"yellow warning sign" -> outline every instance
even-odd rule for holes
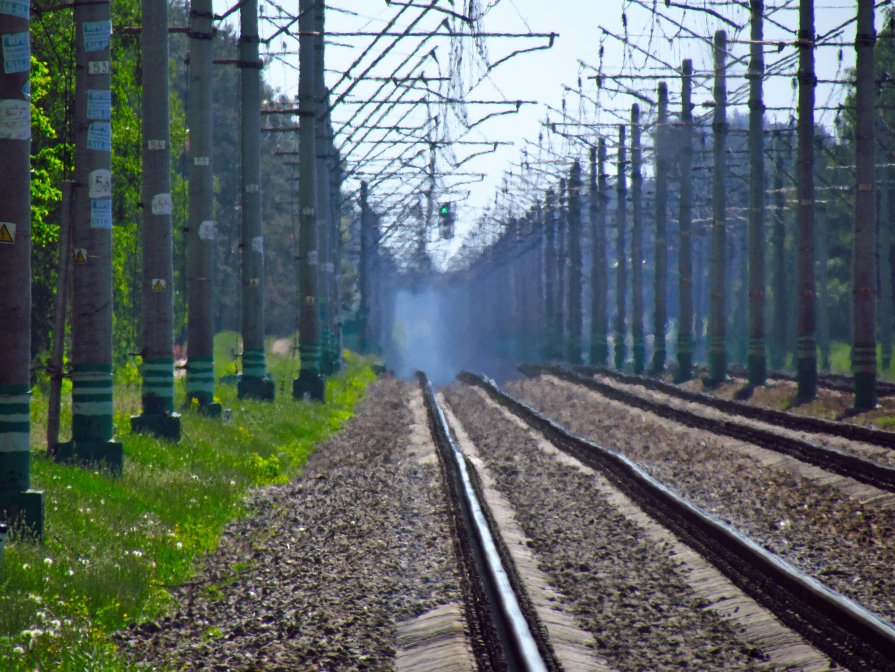
[[[87,264],[87,252],[86,248],[75,248],[73,251],[74,263],[79,264]]]
[[[163,279],[153,279],[151,282],[151,287],[153,292],[164,292],[166,289],[166,281]]]
[[[0,243],[7,244],[14,244],[16,225],[9,222],[0,222]]]

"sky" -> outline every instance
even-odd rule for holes
[[[730,40],[749,40],[748,11],[738,7],[706,3],[742,29],[737,29],[695,9],[666,8],[664,2],[616,0],[475,0],[483,33],[558,33],[551,48],[514,57],[486,74],[486,67],[516,49],[545,45],[549,40],[493,37],[478,40],[438,37],[427,42],[415,57],[437,43],[436,59],[428,59],[420,71],[428,77],[453,76],[451,91],[445,81],[428,84],[439,93],[454,96],[462,90],[467,100],[532,100],[515,114],[498,116],[467,131],[452,108],[433,104],[428,114],[422,105],[409,112],[407,106],[398,106],[381,124],[390,125],[407,112],[401,126],[425,126],[433,115],[439,115],[448,138],[469,143],[499,141],[509,143],[455,167],[463,158],[492,148],[485,145],[457,145],[437,151],[438,199],[452,202],[461,235],[479,221],[525,205],[576,157],[584,158],[599,131],[614,139],[616,131],[608,126],[629,119],[631,103],[639,102],[646,124],[655,116],[655,105],[623,93],[611,93],[612,88],[629,87],[655,100],[656,79],[606,79],[599,95],[593,77],[599,68],[604,75],[666,76],[673,115],[679,102],[679,76],[663,64],[678,66],[682,58],[692,57],[697,74],[711,71],[712,55],[709,40],[690,35],[709,36],[720,27],[726,29]],[[400,31],[423,10],[387,4],[385,0],[328,0],[327,33],[377,32],[403,10],[391,31]],[[366,137],[400,141],[353,146],[354,138],[342,146],[349,154],[349,170],[358,171],[346,184],[349,191],[357,188],[359,176],[371,182],[400,166],[400,161],[385,162],[384,157],[409,157],[420,151],[403,137],[375,130]],[[348,84],[342,73],[361,74],[391,38],[383,38],[364,56],[374,37],[334,35],[327,40],[327,83],[338,95]],[[394,178],[376,184],[371,193],[388,218],[425,210],[417,195],[430,157],[426,149]],[[779,54],[776,44],[767,46],[768,65],[791,53],[798,21],[798,1],[774,0],[765,3],[770,15],[765,28],[765,40],[788,43]],[[296,40],[280,37],[267,47],[275,55],[263,73],[268,82],[286,96],[298,93]],[[854,62],[853,46],[835,44],[816,49],[818,78],[841,80]],[[770,107],[795,107],[797,91],[793,86],[794,61],[778,76],[767,78],[764,102]],[[338,141],[344,141],[353,128],[343,125],[358,109],[347,101],[368,99],[382,82],[360,82],[332,113]],[[856,3],[833,0],[816,3],[816,30],[820,36],[853,17]],[[728,88],[733,97],[745,90],[748,44],[733,42],[730,47],[731,67]],[[368,73],[386,77],[419,46],[423,39],[406,37]],[[298,3],[260,1],[265,15],[275,20],[261,23],[262,38],[284,22],[275,18],[281,9],[296,15]],[[822,84],[817,91],[818,106],[841,103],[844,86]],[[416,31],[432,31],[446,15],[431,10],[419,21]],[[465,106],[470,121],[513,106]],[[696,105],[711,100],[711,80],[694,90]],[[467,12],[470,0],[440,0],[439,7]],[[853,42],[855,29],[853,23],[828,41],[839,43]],[[584,137],[569,140],[553,132],[544,123],[563,122],[557,130]],[[831,126],[835,112],[818,110],[816,120]],[[456,241],[433,245],[447,254],[460,244]],[[793,112],[770,110],[768,116],[787,120]],[[656,17],[641,5],[655,5],[666,18]],[[384,152],[380,161],[354,162]],[[527,156],[529,168],[522,177],[523,155]],[[609,35],[628,36],[629,46]],[[406,99],[417,100],[424,94],[413,91]],[[227,4],[216,0],[215,10],[220,13]],[[645,57],[637,48],[652,52],[656,58]],[[389,83],[377,100],[395,88]],[[705,6],[701,0],[689,0],[691,6]],[[424,131],[404,131],[415,138]],[[730,108],[745,114],[745,105]]]

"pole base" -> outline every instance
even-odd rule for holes
[[[176,442],[180,440],[181,436],[181,416],[176,413],[145,413],[135,416],[131,416],[131,429],[133,433],[144,433],[153,435],[157,438],[164,439]]]
[[[854,409],[860,412],[870,410],[876,407],[878,402],[876,390],[877,376],[875,372],[854,372],[854,386],[855,392]]]
[[[95,463],[107,468],[115,475],[120,475],[123,470],[123,444],[115,441],[83,440],[76,440],[57,444],[56,452],[54,456],[57,462],[85,465]]]
[[[26,533],[33,534],[37,539],[42,541],[44,529],[44,492],[29,490],[20,492],[12,492],[4,491],[0,492],[0,521],[14,528],[20,524]]]
[[[767,375],[767,367],[765,357],[761,355],[748,355],[748,374],[749,386],[754,387],[762,386],[766,383]]]
[[[241,375],[237,384],[237,397],[240,399],[250,399],[262,401],[273,401],[275,397],[275,386],[273,381],[267,377],[261,378],[254,376]]]
[[[325,380],[322,374],[302,371],[299,376],[293,383],[293,398],[297,400],[307,400],[324,402],[325,398]]]

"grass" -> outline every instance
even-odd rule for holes
[[[278,389],[274,403],[237,400],[234,387],[218,385],[221,402],[233,412],[230,421],[207,418],[188,410],[182,414],[183,439],[175,444],[129,433],[129,416],[139,411],[139,378],[131,366],[116,373],[116,424],[125,448],[125,472],[119,479],[102,470],[59,465],[44,456],[47,397],[36,386],[32,408],[33,455],[32,484],[45,493],[46,521],[44,545],[12,540],[0,565],[0,660],[4,671],[51,670],[78,672],[131,670],[110,641],[109,634],[133,622],[158,618],[174,605],[166,589],[185,583],[194,573],[200,559],[216,547],[223,525],[245,513],[242,502],[247,490],[254,486],[284,483],[299,473],[316,443],[335,432],[350,417],[373,376],[368,362],[349,354],[345,371],[327,382],[327,404],[291,400],[291,381],[297,370],[291,357],[269,353],[268,364]],[[224,334],[216,342],[219,374],[231,371],[235,336]],[[63,407],[62,427],[70,426],[70,408]],[[178,384],[179,400],[185,398],[181,380]]]

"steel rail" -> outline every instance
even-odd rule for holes
[[[493,399],[543,434],[557,447],[602,473],[645,512],[680,538],[706,559],[742,590],[771,611],[786,625],[798,633],[838,664],[853,670],[895,671],[895,627],[869,611],[792,566],[731,527],[682,497],[649,475],[625,456],[575,435],[521,401],[505,393],[491,379],[464,371],[458,377],[462,382],[480,387]]]
[[[584,366],[574,368],[575,371],[587,375],[600,375],[612,378],[626,384],[636,385],[687,401],[702,404],[724,412],[762,421],[796,431],[831,435],[888,448],[895,448],[895,433],[872,428],[799,415],[783,411],[751,405],[743,402],[720,398],[707,394],[685,390],[673,384],[654,378],[626,374],[605,368]]]
[[[480,500],[475,488],[464,456],[454,441],[447,422],[431,384],[423,372],[417,373],[428,414],[431,432],[454,501],[459,508],[458,517],[464,528],[460,533],[469,541],[474,561],[473,567],[480,583],[508,671],[545,672],[558,669],[542,637],[536,638],[533,633],[540,634],[538,629],[530,626],[516,593],[498,547],[498,542],[489,525],[485,505]],[[548,668],[545,658],[554,663]]]
[[[719,420],[703,416],[646,398],[581,375],[569,369],[525,365],[519,368],[526,375],[545,373],[587,388],[606,397],[691,427],[749,442],[767,449],[790,456],[823,469],[890,492],[895,492],[895,468],[872,461],[832,447],[820,446],[811,442],[782,435],[730,420]]]
[[[818,380],[819,387],[835,391],[850,392],[854,392],[854,382],[852,377],[846,374],[838,374],[829,373],[819,375]],[[895,384],[887,381],[883,381],[877,380],[877,395],[880,397],[886,397],[895,396]],[[768,378],[773,379],[775,378],[790,381],[795,381],[796,377],[789,373],[778,371],[768,372]],[[746,377],[744,370],[738,367],[729,367],[730,374],[738,377]]]

